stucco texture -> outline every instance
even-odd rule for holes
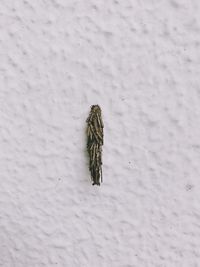
[[[200,0],[145,1],[141,0],[124,1],[112,0],[52,0],[22,1],[0,0],[0,190],[0,266],[5,267],[194,267],[200,267]],[[103,170],[103,184],[99,186],[92,186],[88,166],[85,129],[90,106],[95,104],[101,105],[104,123]]]

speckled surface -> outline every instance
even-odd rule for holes
[[[73,1],[55,0],[21,1],[1,0],[0,5],[0,177],[0,267],[67,267],[198,267],[200,263],[200,18],[200,0],[142,1],[99,1]],[[99,187],[91,186],[86,149],[85,122],[92,104],[99,104],[102,109],[105,127],[105,143],[103,149],[103,169],[104,183]]]

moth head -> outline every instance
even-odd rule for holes
[[[101,110],[100,106],[98,105],[92,105],[91,107],[91,111],[94,112],[100,112]]]

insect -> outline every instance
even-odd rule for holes
[[[102,156],[103,136],[103,128],[104,126],[102,120],[101,113],[101,109],[99,105],[93,105],[92,104],[90,113],[88,118],[86,121],[88,125],[87,126],[87,149],[89,156],[89,168],[91,175],[92,185],[101,185],[99,184],[103,181],[102,174]]]

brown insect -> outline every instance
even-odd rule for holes
[[[93,105],[92,104],[90,113],[88,118],[86,122],[87,122],[88,126],[87,127],[87,148],[89,156],[89,168],[91,175],[91,179],[93,183],[93,185],[99,185],[101,184],[99,183],[103,181],[102,174],[102,155],[103,135],[103,127],[104,127],[101,116],[101,109],[99,105]]]

